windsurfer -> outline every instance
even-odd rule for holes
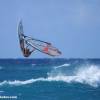
[[[27,57],[31,55],[31,54],[34,50],[34,48],[31,52],[28,48],[24,48],[23,51],[25,57]]]
[[[33,51],[37,50],[43,53],[53,56],[57,56],[61,54],[61,52],[56,48],[51,45],[51,43],[50,43],[36,39],[26,36],[24,34],[22,22],[20,21],[18,28],[18,34],[20,43],[20,47],[22,52],[24,56],[25,57],[29,57]]]

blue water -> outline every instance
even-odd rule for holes
[[[0,59],[0,96],[17,96],[17,99],[10,99],[13,100],[100,100],[100,59]]]

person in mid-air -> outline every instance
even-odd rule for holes
[[[31,50],[27,47],[29,46],[24,47],[24,40],[22,40],[24,39],[20,40],[21,48],[22,51],[24,56],[27,57],[29,57],[31,54],[35,49],[33,47],[33,50],[29,51]]]
[[[23,51],[24,56],[27,57],[31,55],[31,53],[35,50],[30,51],[28,48],[24,48]]]
[[[29,49],[29,45],[25,45],[27,46],[23,48],[23,53],[25,57],[26,57],[30,56],[33,51],[35,51],[35,49],[33,47],[31,51],[31,49]],[[27,44],[27,41],[26,42]]]

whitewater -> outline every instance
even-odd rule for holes
[[[100,59],[60,59],[56,58],[58,59],[0,59],[0,96],[17,96],[17,99],[20,100],[99,100],[100,96]]]
[[[21,85],[32,84],[32,83],[41,81],[46,82],[44,81],[49,82],[56,81],[60,81],[68,83],[72,83],[74,82],[78,83],[87,84],[94,87],[98,87],[100,84],[100,69],[99,67],[94,65],[89,65],[91,66],[87,65],[89,66],[83,66],[74,71],[74,75],[70,76],[64,75],[64,74],[60,72],[56,73],[56,74],[54,77],[52,71],[51,72],[47,78],[41,77],[35,79],[31,78],[33,79],[23,80],[25,81],[17,80],[12,81],[8,80],[10,81],[5,80],[2,82],[0,82],[0,85],[8,85],[6,84],[10,85],[14,85],[17,86]],[[65,64],[61,65],[55,68],[59,68],[63,67],[68,66],[68,64]]]

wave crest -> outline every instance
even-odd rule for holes
[[[63,74],[64,73],[59,73],[59,72],[55,75],[56,76],[52,75],[52,73],[48,75],[48,77],[46,78],[42,77],[34,79],[31,79],[23,81],[18,80],[12,81],[6,81],[6,80],[0,83],[0,85],[12,85],[16,86],[30,84],[36,82],[41,82],[39,81],[45,82],[60,81],[62,81],[68,83],[74,83],[72,82],[78,83],[87,84],[94,87],[98,87],[100,83],[100,68],[98,66],[92,65],[88,67],[83,67],[76,70],[74,74],[75,75],[70,76],[72,75],[68,76]]]
[[[71,65],[67,63],[64,64],[59,66],[54,67],[55,69],[63,67],[67,67]]]

